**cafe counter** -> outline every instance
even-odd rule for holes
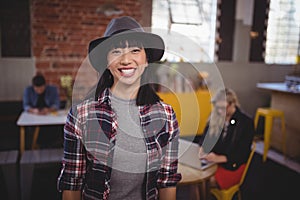
[[[300,160],[300,117],[299,118],[300,110],[300,91],[293,89],[293,90],[288,88],[285,83],[258,83],[257,88],[265,90],[271,92],[271,107],[274,108],[279,109],[283,111],[285,115],[286,131],[286,150],[287,156],[297,160]],[[271,141],[270,145],[275,149],[281,151],[281,137],[280,120],[275,118],[273,125],[273,129],[271,137]]]

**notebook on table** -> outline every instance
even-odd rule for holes
[[[203,159],[199,159],[198,155],[199,149],[199,145],[190,141],[185,140],[183,139],[179,139],[179,152],[178,156],[179,158],[178,162],[183,164],[197,169],[204,170],[214,165],[216,163],[212,162],[209,162]]]

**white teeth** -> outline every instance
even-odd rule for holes
[[[134,69],[121,69],[121,72],[125,74],[130,74],[134,72]]]

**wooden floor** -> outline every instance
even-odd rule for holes
[[[243,200],[266,200],[273,199],[271,200],[294,199],[294,196],[299,196],[300,172],[299,163],[289,160],[284,160],[282,155],[279,153],[270,149],[267,161],[263,164],[261,155],[262,153],[263,143],[258,141],[256,153],[255,153],[242,189]],[[56,188],[56,183],[58,175],[60,171],[60,164],[48,166],[44,166],[36,169],[34,173],[32,189],[32,195],[31,200],[61,200],[61,195]],[[1,132],[0,149],[18,149],[19,145],[19,134],[17,129],[12,133],[6,134],[6,132]],[[190,192],[190,188],[179,187],[177,190],[177,200],[194,200],[194,195]],[[0,171],[0,194],[2,195],[0,199],[7,200],[7,192],[4,186],[3,175]],[[9,131],[12,131],[14,127],[6,126]],[[8,188],[14,192],[14,188]]]
[[[243,200],[266,200],[273,199],[271,200],[294,199],[294,196],[299,196],[298,192],[300,183],[300,173],[270,159],[268,159],[264,164],[262,161],[262,157],[259,153],[255,153],[252,164],[250,165],[249,172],[245,180],[242,190]],[[61,200],[61,195],[56,189],[56,182],[60,169],[60,165],[59,164],[49,167],[43,167],[35,169],[34,175],[31,200]],[[190,192],[190,188],[179,188],[177,190],[177,200],[194,200],[194,195]],[[7,199],[7,191],[5,191],[4,187],[1,187],[0,191],[2,195],[1,199]],[[1,173],[0,176],[0,185],[3,186],[3,178]]]
[[[292,170],[298,173],[300,173],[300,165],[299,161],[294,160],[288,157],[285,157],[282,153],[275,150],[271,148],[268,152],[267,157],[269,159]],[[256,152],[261,155],[263,154],[263,141],[258,141],[257,143]]]

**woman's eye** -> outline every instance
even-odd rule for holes
[[[130,51],[133,53],[138,53],[142,50],[139,48],[135,48]]]
[[[113,51],[112,49],[110,53],[114,55],[118,55],[121,54],[121,51],[117,49],[114,49]]]

